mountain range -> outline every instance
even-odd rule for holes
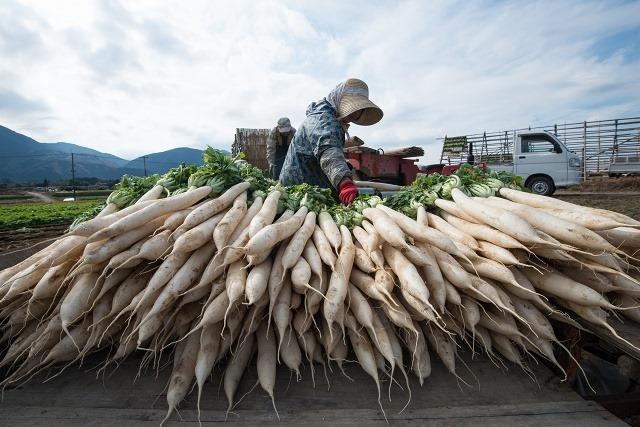
[[[69,180],[71,176],[71,153],[73,153],[75,174],[77,178],[117,179],[125,174],[136,175],[144,175],[146,159],[147,174],[163,173],[183,162],[189,164],[202,164],[202,150],[186,147],[181,147],[158,153],[150,153],[132,160],[127,160],[111,154],[102,152],[86,147],[66,142],[43,143],[0,125],[0,181],[22,183],[38,183],[46,179],[50,182]]]

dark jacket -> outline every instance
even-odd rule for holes
[[[352,171],[348,168],[345,156],[343,152],[345,137],[345,133],[341,123],[336,118],[336,111],[327,100],[311,103],[306,112],[307,116],[295,135],[287,153],[279,180],[284,185],[294,185],[304,183],[315,185],[325,188],[337,188],[342,179],[346,177],[352,178]]]

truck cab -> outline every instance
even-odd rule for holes
[[[515,134],[511,147],[507,146],[505,151],[502,155],[502,161],[496,162],[496,156],[487,156],[485,161],[491,169],[507,171],[522,177],[526,187],[530,188],[534,193],[545,195],[552,195],[557,187],[565,187],[580,184],[582,172],[582,162],[580,156],[572,152],[553,134],[543,131],[523,131]]]

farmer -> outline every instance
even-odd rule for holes
[[[306,117],[289,147],[280,176],[280,182],[285,185],[294,185],[304,183],[335,189],[341,202],[345,205],[349,204],[358,196],[358,191],[352,179],[353,173],[349,167],[343,151],[345,136],[350,123],[367,126],[377,123],[383,116],[382,110],[368,99],[368,85],[359,79],[349,79],[341,83],[320,101],[311,103],[307,108]]]
[[[269,172],[272,177],[277,180],[279,176],[290,144],[295,134],[296,130],[291,126],[290,119],[286,117],[283,117],[278,120],[277,126],[273,128],[273,129],[269,135],[266,146],[266,155],[269,166]]]

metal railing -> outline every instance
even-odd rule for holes
[[[513,161],[513,143],[515,135],[520,131],[543,130],[553,134],[566,145],[568,149],[582,156],[584,168],[584,175],[595,174],[607,172],[612,161],[617,162],[637,161],[640,156],[640,117],[625,118],[558,124],[507,130],[495,132],[485,132],[461,136],[437,138],[444,143],[440,163],[458,163],[466,161],[469,154],[469,143],[471,143],[473,152],[476,162],[486,161],[491,162],[508,163]]]

